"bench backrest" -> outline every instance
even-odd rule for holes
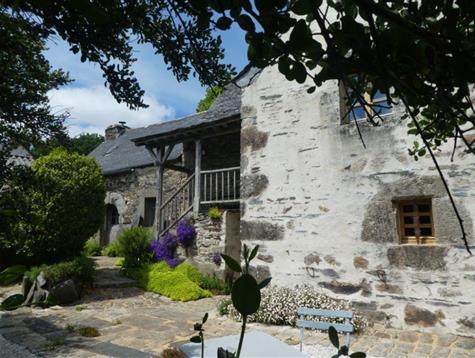
[[[335,310],[311,309],[313,308],[300,307],[297,312],[300,318],[296,323],[297,327],[302,328],[308,328],[322,330],[328,330],[331,325],[339,332],[346,333],[351,333],[354,331],[354,327],[350,322],[353,317],[353,313],[351,311]],[[334,323],[325,321],[305,320],[304,317],[306,316],[315,316],[329,318],[340,318],[345,319],[345,323]]]

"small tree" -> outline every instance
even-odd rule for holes
[[[0,197],[0,207],[6,209],[9,214],[2,217],[0,228],[0,260],[1,264],[23,263],[28,265],[57,262],[79,255],[85,243],[99,228],[102,223],[104,212],[105,187],[101,171],[96,162],[91,158],[62,150],[55,150],[48,155],[40,158],[33,163],[31,170],[24,169],[22,173],[14,177]]]

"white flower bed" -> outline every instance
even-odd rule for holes
[[[297,308],[302,307],[337,310],[348,310],[348,303],[343,300],[338,300],[323,294],[308,286],[298,286],[294,288],[290,288],[270,286],[262,291],[262,296],[260,308],[256,313],[248,317],[248,322],[256,322],[277,325],[286,325],[295,326],[297,318]],[[367,323],[362,316],[355,314],[353,319],[353,323],[356,332],[361,331],[366,327]],[[228,306],[229,316],[236,320],[240,320],[240,315],[231,304]],[[344,323],[342,319],[327,319],[329,321],[337,323]],[[311,319],[310,316],[305,319]],[[319,320],[325,320],[320,317]]]

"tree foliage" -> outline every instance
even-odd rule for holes
[[[4,265],[19,263],[29,265],[57,262],[79,255],[85,243],[100,227],[104,214],[105,186],[100,168],[93,159],[74,153],[69,153],[58,149],[36,160],[31,168],[22,168],[15,171],[0,196],[0,262]]]
[[[208,110],[212,105],[217,97],[222,93],[223,89],[222,87],[212,87],[214,88],[209,88],[206,90],[205,97],[201,99],[198,103],[196,108],[196,112],[202,112]]]
[[[57,148],[62,148],[68,151],[83,155],[87,155],[104,141],[104,136],[94,133],[83,133],[75,137],[69,137],[65,132],[60,132],[59,134],[40,143],[33,147],[31,151],[32,155],[37,158],[41,156],[49,154],[53,150]]]

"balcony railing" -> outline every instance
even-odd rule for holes
[[[207,170],[201,171],[201,192],[200,203],[203,204],[224,203],[235,202],[239,201],[240,195],[240,167],[233,167],[231,168],[213,170]]]

